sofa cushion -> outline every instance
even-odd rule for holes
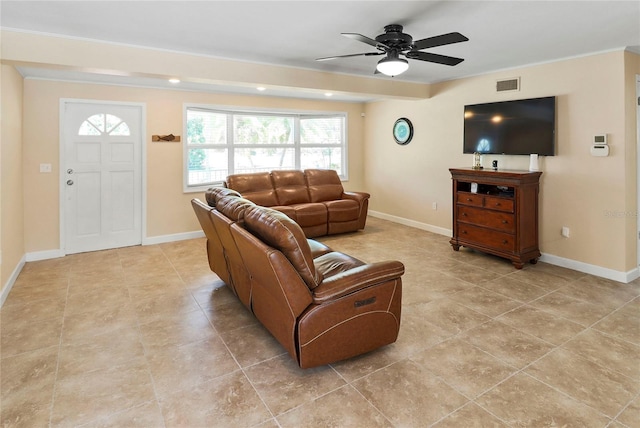
[[[329,201],[322,202],[327,208],[329,223],[340,222],[344,222],[358,220],[360,212],[359,204],[355,200],[347,199],[343,199],[339,200]]]
[[[232,196],[228,196],[222,198],[218,200],[216,208],[219,211],[231,220],[238,222],[242,222],[244,218],[245,211],[248,207],[255,206],[255,204],[247,199],[239,197]]]
[[[273,170],[271,175],[278,201],[280,205],[290,205],[310,202],[310,199],[305,179],[304,173],[299,170]]]
[[[281,212],[285,214],[293,220],[297,222],[295,208],[292,206],[277,205],[279,206],[273,206],[269,208],[271,208]]]
[[[287,216],[279,211],[259,206],[253,206],[246,209],[244,218],[246,229],[253,233],[268,245],[282,252],[291,263],[310,289],[316,288],[322,281],[322,276],[315,268],[313,259],[309,244],[300,226]]]
[[[235,174],[227,177],[227,183],[228,187],[240,193],[245,198],[259,205],[268,207],[278,205],[278,202],[271,178],[270,172],[261,172],[259,173]]]
[[[294,220],[301,226],[303,227],[322,225],[327,223],[327,209],[325,205],[321,203],[308,203],[304,204],[299,204],[292,206],[295,212]]]
[[[304,171],[311,202],[320,202],[332,200],[341,199],[344,190],[338,174],[335,170],[308,169]]]

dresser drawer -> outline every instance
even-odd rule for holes
[[[456,199],[458,204],[468,205],[482,207],[483,205],[483,195],[467,192],[457,192]]]
[[[461,242],[459,244],[464,245],[463,241],[467,241],[495,249],[503,251],[513,252],[515,248],[515,240],[514,235],[508,233],[500,232],[482,227],[475,226],[458,221],[457,226],[458,238]]]
[[[485,196],[485,200],[484,207],[490,209],[498,210],[508,212],[514,212],[514,203],[513,199],[495,197],[489,196]]]
[[[488,210],[469,206],[457,205],[457,217],[458,221],[478,225],[485,226],[493,229],[510,233],[514,233],[515,231],[514,214],[504,212]]]

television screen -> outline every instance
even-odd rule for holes
[[[520,155],[538,154],[552,157],[555,153],[555,97],[538,98],[471,105],[464,106],[464,153],[470,153]]]

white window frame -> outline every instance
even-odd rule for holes
[[[188,144],[187,131],[187,110],[195,109],[233,116],[234,114],[286,116],[294,117],[294,144],[268,144],[269,148],[293,148],[295,152],[295,169],[301,169],[301,148],[327,147],[326,145],[300,144],[300,119],[331,117],[343,117],[344,123],[341,150],[342,172],[339,176],[342,181],[348,181],[348,113],[343,111],[317,111],[270,109],[239,107],[202,104],[183,103],[183,189],[184,193],[204,192],[209,188],[222,185],[222,181],[198,185],[189,185],[188,181],[189,177],[189,148],[194,148]],[[234,149],[239,147],[246,148],[265,148],[266,144],[234,144],[232,140],[233,136],[233,120],[227,120],[227,145],[197,145],[202,148],[221,148],[226,147],[228,151],[229,174],[233,174],[234,156]]]

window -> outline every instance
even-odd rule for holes
[[[78,135],[83,136],[96,136],[106,134],[114,136],[130,136],[130,131],[128,125],[119,117],[109,114],[100,113],[92,116],[85,120],[81,125],[78,132]]]
[[[319,168],[336,170],[341,178],[346,178],[346,113],[279,113],[259,111],[227,110],[198,106],[185,106],[185,134],[184,151],[185,191],[200,191],[214,185],[222,183],[228,175],[235,174],[287,169]]]

